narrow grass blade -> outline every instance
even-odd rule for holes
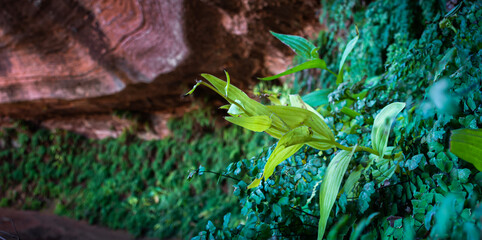
[[[297,72],[307,69],[318,68],[322,69],[327,70],[326,62],[324,60],[320,59],[314,59],[296,66],[281,73],[270,77],[260,78],[258,79],[265,81],[273,80],[283,76],[291,74]]]

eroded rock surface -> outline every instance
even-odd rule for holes
[[[319,27],[316,10],[320,8],[318,0],[290,0],[276,1],[246,0],[125,0],[121,1],[107,0],[96,1],[88,0],[5,0],[0,2],[0,117],[5,121],[12,119],[22,119],[33,120],[55,128],[56,119],[63,119],[59,127],[75,130],[75,121],[68,126],[68,119],[99,119],[100,115],[111,116],[114,110],[123,110],[141,112],[162,112],[170,116],[179,108],[188,109],[192,99],[181,97],[192,85],[199,74],[204,72],[222,76],[225,69],[230,72],[234,84],[246,89],[255,82],[255,78],[280,71],[290,63],[292,52],[271,36],[269,30],[291,34],[312,35]],[[209,93],[202,91],[203,97]]]

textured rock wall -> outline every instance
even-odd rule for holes
[[[2,0],[0,4],[0,116],[5,123],[15,119],[29,119],[53,128],[58,127],[70,129],[96,129],[104,133],[99,135],[87,130],[78,130],[92,137],[116,136],[119,130],[108,131],[122,125],[111,115],[114,110],[123,110],[150,113],[156,112],[155,116],[170,116],[188,109],[191,99],[181,97],[188,90],[200,73],[207,72],[221,76],[224,69],[229,71],[235,84],[245,89],[255,82],[256,77],[280,71],[290,63],[291,52],[269,35],[269,30],[284,33],[312,35],[320,28],[315,11],[320,8],[318,0],[288,0],[272,1],[250,0],[51,0]],[[153,124],[160,122],[154,117]],[[85,120],[82,126],[79,119]]]

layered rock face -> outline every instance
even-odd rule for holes
[[[255,82],[255,78],[282,71],[290,62],[291,51],[269,35],[269,30],[288,34],[313,35],[319,28],[316,10],[320,8],[318,0],[305,1],[301,0],[266,1],[256,0],[48,0],[2,0],[0,4],[0,117],[6,122],[15,119],[32,120],[53,128],[58,127],[86,133],[90,137],[116,136],[126,123],[111,114],[117,110],[142,112],[152,115],[151,121],[156,125],[154,135],[162,135],[164,118],[181,113],[190,106],[191,98],[181,97],[192,85],[199,74],[205,72],[221,76],[226,69],[233,78],[233,83],[245,89]]]

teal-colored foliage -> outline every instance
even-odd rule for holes
[[[173,135],[162,140],[150,141],[139,140],[134,136],[126,134],[117,139],[91,140],[69,132],[61,131],[34,130],[22,125],[12,129],[0,130],[0,207],[14,207],[26,209],[54,208],[56,213],[68,216],[117,229],[126,229],[137,236],[144,235],[161,238],[174,237],[189,238],[192,233],[203,230],[209,218],[220,219],[228,211],[240,211],[233,193],[224,189],[232,189],[232,182],[218,176],[224,167],[234,160],[246,156],[259,154],[259,145],[266,144],[264,136],[236,127],[220,128],[213,125],[213,120],[207,112],[196,111],[187,114],[181,119],[175,119],[168,123]],[[207,172],[197,172],[203,176],[192,178],[192,174],[202,164]],[[239,215],[234,215],[231,222],[240,222]],[[213,221],[216,225],[223,222]]]
[[[360,170],[360,178],[351,192],[341,192],[330,215],[324,237],[328,239],[405,239],[480,239],[482,231],[481,216],[482,174],[471,164],[451,153],[449,144],[451,131],[462,128],[475,129],[482,127],[482,10],[480,1],[465,1],[455,13],[447,14],[443,1],[396,1],[380,0],[371,2],[338,0],[325,2],[321,17],[329,30],[320,34],[314,45],[319,46],[320,57],[325,60],[328,69],[337,69],[347,42],[355,36],[355,28],[346,25],[348,18],[358,26],[360,37],[357,44],[345,62],[344,82],[336,85],[336,77],[326,71],[317,72],[310,70],[297,73],[286,92],[311,94],[306,99],[318,108],[339,141],[344,145],[370,146],[370,132],[376,115],[380,109],[392,102],[404,102],[408,105],[395,122],[388,143],[404,153],[400,160],[374,162],[366,153],[355,153],[344,180],[353,172]],[[324,173],[333,154],[333,150],[319,151],[309,148],[303,149],[279,165],[271,178],[257,188],[246,190],[247,183],[252,179],[258,177],[274,147],[257,157],[232,163],[227,168],[225,174],[242,178],[233,189],[240,202],[245,222],[239,225],[227,223],[209,226],[195,239],[266,239],[274,237],[290,239],[304,239],[317,238],[319,207],[316,200]],[[324,92],[314,93],[319,88]],[[231,211],[231,217],[238,212]]]

